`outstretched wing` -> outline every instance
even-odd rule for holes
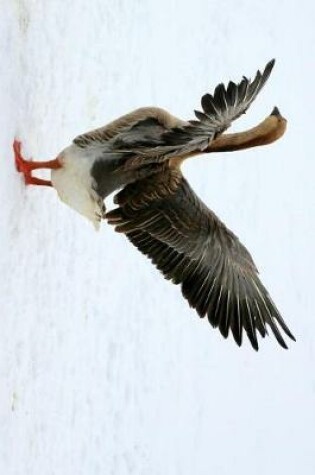
[[[202,111],[195,111],[195,115],[198,120],[192,120],[187,123],[181,124],[177,124],[170,129],[165,131],[160,137],[160,143],[156,143],[151,146],[148,143],[144,146],[134,147],[134,152],[138,156],[127,164],[128,167],[138,166],[143,163],[154,162],[162,162],[173,157],[183,157],[193,152],[203,152],[215,138],[222,133],[230,126],[232,122],[245,113],[265,84],[271,73],[275,60],[270,60],[261,74],[259,70],[252,81],[244,76],[240,83],[236,84],[230,80],[226,88],[222,82],[217,86],[213,94],[206,94],[201,98]]]
[[[125,115],[103,127],[99,128],[76,137],[73,142],[81,148],[92,147],[101,147],[101,154],[111,154],[116,153],[120,157],[125,157],[125,160],[121,160],[121,166],[127,169],[137,168],[143,164],[156,163],[162,162],[170,158],[188,155],[192,152],[202,152],[209,146],[210,142],[229,127],[233,121],[246,111],[266,82],[274,65],[274,59],[266,65],[263,72],[258,71],[253,81],[244,77],[238,85],[231,81],[226,88],[222,83],[218,85],[213,94],[205,94],[202,98],[201,103],[203,112],[195,111],[197,120],[184,121],[170,114],[161,108],[151,107],[144,107]]]
[[[125,233],[127,237],[143,254],[147,255],[165,277],[180,285],[184,296],[201,317],[207,316],[212,325],[218,328],[225,339],[231,331],[237,344],[241,346],[244,329],[254,349],[258,349],[257,330],[263,338],[267,333],[267,327],[270,327],[280,345],[287,348],[281,332],[294,339],[258,276],[257,270],[251,256],[235,235],[201,202],[179,171],[170,169],[164,172],[128,185],[116,195],[115,202],[120,206],[106,215],[108,222],[116,227],[116,231]]]

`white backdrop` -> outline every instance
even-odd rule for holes
[[[1,243],[0,264],[0,473],[7,475],[181,474],[260,475],[279,473],[311,475],[315,474],[314,257],[314,81],[315,7],[312,1],[204,0],[187,1],[71,0],[0,0],[0,145]],[[199,107],[200,96],[221,81],[239,80],[243,74],[251,76],[272,57],[278,59],[272,77],[246,117],[240,120],[235,130],[256,124],[277,105],[288,120],[288,131],[283,139],[270,147],[222,156],[192,159],[183,170],[197,192],[251,250],[265,283],[298,341],[284,352],[272,338],[262,341],[258,355],[246,344],[241,350],[230,340],[226,341],[186,305],[178,288],[165,281],[142,255],[104,223],[98,235],[89,223],[58,201],[54,190],[26,187],[14,169],[11,145],[15,135],[23,140],[25,155],[40,159],[52,158],[78,134],[142,105],[158,105],[183,118],[192,118],[193,109]]]

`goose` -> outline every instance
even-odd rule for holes
[[[184,297],[201,318],[206,317],[214,328],[218,328],[224,339],[231,333],[238,346],[242,345],[244,333],[254,349],[259,350],[258,339],[267,335],[270,329],[280,346],[287,349],[284,335],[296,341],[259,277],[257,268],[249,252],[234,233],[201,201],[182,174],[181,165],[185,160],[199,154],[233,151],[269,144],[280,138],[285,132],[287,122],[277,107],[257,126],[240,133],[224,133],[231,123],[245,113],[267,81],[276,60],[270,60],[262,72],[258,70],[253,80],[244,76],[239,83],[229,82],[227,86],[222,83],[216,86],[213,94],[206,93],[201,100],[202,111],[195,111],[195,119],[187,121],[177,118],[162,108],[154,107],[143,107],[121,117],[105,126],[80,135],[53,160],[43,162],[23,159],[20,140],[15,139],[13,146],[16,167],[24,176],[24,180],[27,185],[51,186],[55,188],[61,200],[91,221],[97,229],[103,218],[118,232],[122,233],[143,254],[148,257],[165,278],[180,286]],[[33,171],[42,168],[51,169],[51,180],[45,180],[33,175]],[[117,208],[107,212],[104,201],[112,192],[116,192],[114,199]]]

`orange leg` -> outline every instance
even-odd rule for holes
[[[20,172],[24,174],[25,184],[28,185],[32,184],[37,185],[52,186],[51,181],[38,178],[32,176],[32,171],[38,169],[42,168],[51,169],[57,169],[61,167],[60,163],[57,159],[49,161],[36,161],[26,160],[22,157],[21,150],[21,142],[14,140],[13,146],[14,154],[16,169]]]
[[[30,174],[24,174],[25,184],[28,185],[32,184],[35,185],[49,186],[51,187],[53,186],[51,181],[35,177],[34,177]]]

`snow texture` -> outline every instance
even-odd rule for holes
[[[315,5],[313,1],[203,0],[188,1],[176,0],[76,0],[1,0],[0,149],[1,236],[0,275],[1,340],[0,347],[0,473],[4,475],[94,475],[98,474],[247,475],[315,473],[314,270],[314,83]],[[142,255],[105,223],[97,234],[89,223],[58,200],[55,190],[25,186],[15,170],[11,145],[15,136],[22,140],[26,157],[53,159],[77,134],[101,125],[139,106],[158,105],[181,117],[189,119],[202,94],[213,89],[217,82],[240,79],[243,74],[251,76],[272,57],[278,59],[272,77],[248,114],[237,123],[235,130],[256,124],[277,105],[288,120],[288,134],[271,146],[223,156],[192,159],[183,170],[197,192],[250,249],[260,270],[262,278],[298,341],[284,352],[271,337],[262,342],[258,354],[247,344],[241,349],[198,318],[182,298],[178,288],[165,281]]]

